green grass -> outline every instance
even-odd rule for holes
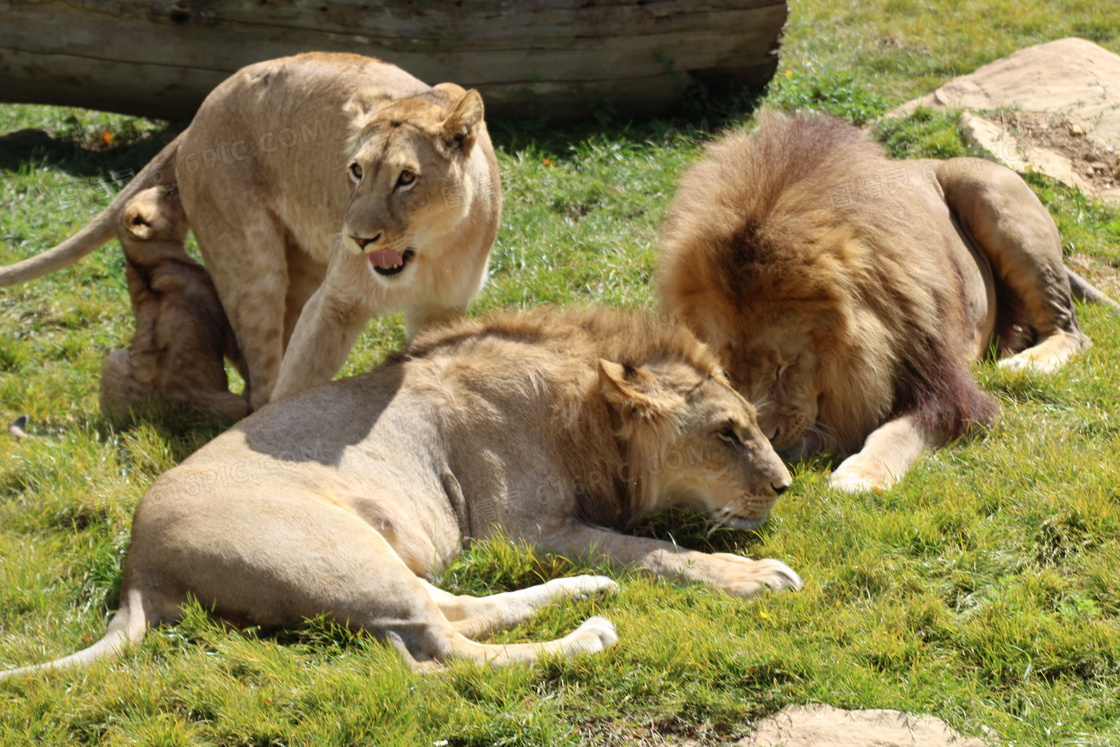
[[[494,671],[464,663],[436,676],[411,674],[392,650],[320,620],[281,632],[227,631],[196,608],[177,626],[159,629],[117,663],[0,684],[0,744],[315,745],[390,744],[512,745],[640,744],[661,734],[713,744],[745,735],[755,719],[790,703],[823,702],[842,707],[894,708],[937,715],[971,736],[994,730],[993,744],[1120,744],[1120,472],[1119,323],[1100,308],[1084,308],[1079,318],[1096,345],[1055,377],[1031,377],[979,365],[976,375],[1003,404],[1004,415],[989,434],[930,455],[895,489],[846,498],[826,489],[827,458],[795,465],[796,481],[761,532],[716,531],[692,513],[658,517],[639,530],[695,547],[783,559],[807,579],[802,592],[743,601],[622,573],[620,595],[554,607],[497,640],[539,640],[565,633],[591,614],[605,614],[617,625],[621,642],[606,654]],[[151,481],[215,434],[170,417],[111,425],[97,413],[97,374],[107,351],[127,345],[132,333],[120,251],[112,245],[65,272],[0,293],[0,416],[30,413],[39,442],[0,441],[0,667],[37,662],[74,651],[100,636],[116,602],[132,509]],[[558,130],[541,123],[492,123],[503,176],[505,215],[489,281],[471,312],[544,303],[602,303],[649,309],[658,224],[678,176],[715,131],[748,123],[759,96],[747,93],[729,104],[701,97],[677,120],[624,123],[605,115],[597,125]],[[762,102],[823,110],[860,124],[1018,47],[1078,33],[1120,53],[1120,20],[1105,4],[1066,0],[1047,4],[968,0],[825,2],[794,2],[777,80]],[[0,132],[37,126],[57,133],[52,145],[0,149],[0,263],[41,251],[81,225],[170,137],[156,122],[50,107],[0,106]],[[472,549],[440,581],[447,589],[486,594],[588,569],[577,562],[497,542]],[[1054,215],[1068,250],[1120,264],[1120,213],[1040,176],[1028,180]],[[875,130],[895,156],[946,156],[967,154],[953,116],[922,112]],[[386,316],[364,333],[343,373],[366,371],[404,341],[400,318]]]

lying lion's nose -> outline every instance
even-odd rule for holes
[[[364,249],[369,244],[373,244],[378,242],[382,236],[382,232],[378,232],[376,235],[370,238],[362,238],[355,236],[351,236],[351,238],[359,247]]]
[[[772,484],[772,488],[776,494],[780,496],[789,489],[790,485],[788,484]]]

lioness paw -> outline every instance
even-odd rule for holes
[[[711,557],[721,560],[725,567],[718,570],[719,578],[714,585],[731,595],[743,597],[750,597],[767,590],[775,591],[798,590],[803,586],[803,581],[799,575],[783,562],[775,559],[752,560],[728,553],[715,553]]]
[[[604,617],[595,616],[588,619],[568,637],[569,647],[567,651],[569,655],[579,652],[596,653],[606,650],[617,642],[618,636],[612,623]]]

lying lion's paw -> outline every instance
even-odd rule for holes
[[[800,589],[803,584],[801,577],[784,563],[775,559],[753,560],[729,553],[714,553],[710,557],[719,560],[724,567],[717,570],[718,578],[715,585],[727,593],[735,596],[749,597],[766,590],[779,591]]]
[[[828,481],[832,488],[845,493],[853,493],[864,492],[887,487],[896,480],[880,459],[858,453],[846,458],[829,477]]]
[[[603,593],[612,594],[617,593],[620,587],[616,582],[606,576],[592,575],[581,575],[581,576],[562,578],[549,581],[545,585],[553,595],[562,596],[573,596],[577,598],[584,598],[597,593]]]
[[[588,619],[567,638],[570,644],[569,655],[579,652],[598,653],[612,646],[618,641],[618,636],[612,623],[604,617],[595,616]]]

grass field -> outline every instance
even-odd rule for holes
[[[895,489],[849,497],[826,488],[827,459],[797,464],[794,484],[761,532],[715,531],[692,514],[673,514],[638,529],[685,545],[783,559],[807,580],[801,592],[746,601],[622,574],[619,596],[556,606],[497,641],[541,640],[562,634],[593,613],[615,622],[621,642],[606,654],[497,671],[461,663],[438,675],[413,675],[387,647],[319,620],[280,634],[224,630],[196,608],[177,626],[159,629],[117,663],[0,684],[0,744],[305,745],[530,745],[720,743],[747,735],[754,720],[792,702],[927,712],[995,745],[1120,745],[1120,389],[1120,322],[1098,307],[1078,311],[1095,346],[1053,377],[1015,375],[984,364],[976,374],[1003,405],[1003,417],[989,435],[930,455]],[[628,123],[612,120],[565,130],[532,123],[491,123],[504,178],[505,214],[488,283],[471,312],[544,303],[602,303],[650,310],[657,227],[678,176],[719,128],[744,126],[759,103],[819,109],[861,123],[1015,48],[1077,34],[1120,53],[1120,17],[1104,3],[1064,0],[1044,4],[989,0],[794,0],[779,73],[770,91],[729,104],[701,98],[678,120]],[[132,509],[150,482],[215,434],[182,421],[156,418],[114,428],[97,413],[98,370],[107,351],[128,345],[133,328],[116,244],[49,278],[0,292],[0,418],[29,412],[38,441],[0,440],[0,668],[43,661],[77,650],[100,636],[115,606]],[[55,244],[95,214],[121,185],[119,173],[142,166],[171,136],[160,123],[70,109],[2,105],[0,132],[35,126],[55,132],[53,144],[0,149],[0,261],[6,264]],[[576,562],[495,543],[475,547],[440,580],[450,590],[490,593],[588,569]],[[1066,249],[1120,266],[1120,212],[1037,176],[1030,178],[1062,230]],[[876,130],[895,155],[965,154],[953,117],[921,114]],[[399,318],[378,319],[362,337],[343,373],[367,371],[404,340]]]

